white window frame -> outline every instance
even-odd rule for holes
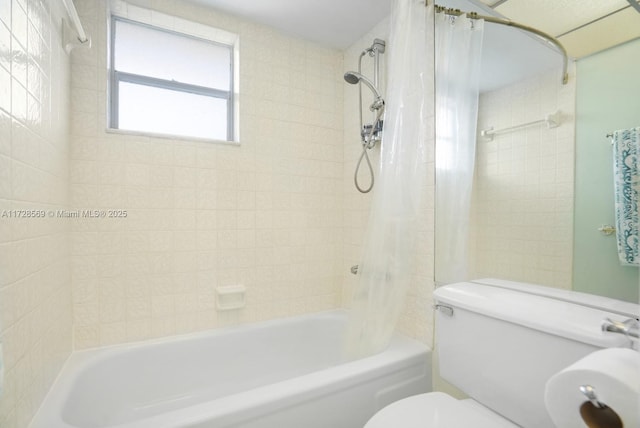
[[[119,132],[132,133],[159,136],[167,136],[162,134],[149,131],[140,131],[119,129],[119,83],[123,82],[193,94],[227,100],[227,129],[225,142],[234,142],[236,135],[236,125],[235,118],[237,109],[234,95],[236,84],[234,67],[235,63],[236,47],[232,44],[228,44],[157,26],[143,22],[112,14],[110,21],[109,66],[109,129]],[[228,48],[230,56],[230,78],[228,91],[158,78],[115,70],[115,57],[116,25],[117,21],[133,24],[174,35],[178,37],[186,37],[217,46]],[[171,135],[170,137],[189,139],[202,139],[187,135]],[[213,137],[204,139],[213,140],[217,139]]]

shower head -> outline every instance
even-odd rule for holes
[[[349,71],[344,74],[344,78],[347,83],[353,84],[357,84],[363,76],[359,73]]]
[[[372,111],[374,109],[380,108],[380,106],[384,104],[381,95],[378,90],[370,79],[361,74],[353,71],[349,71],[344,74],[344,78],[347,83],[354,84],[361,82],[368,86],[374,94],[375,100],[371,107]]]
[[[363,75],[357,72],[349,71],[344,74],[344,78],[347,83],[354,84],[361,82],[368,86],[372,91],[377,99],[382,97],[379,92],[375,86],[372,81]]]

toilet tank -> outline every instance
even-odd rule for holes
[[[601,332],[601,323],[606,318],[621,321],[631,317],[638,317],[640,306],[611,299],[528,284],[490,279],[446,285],[437,289],[434,294],[436,305],[436,346],[439,358],[440,376],[487,407],[525,428],[548,428],[554,426],[544,407],[544,386],[549,377],[586,355],[601,348],[630,346],[630,340],[622,335]]]

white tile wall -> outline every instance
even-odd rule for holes
[[[61,46],[60,33],[61,3],[44,0],[0,0],[0,212],[7,210],[55,210],[67,208],[68,199],[68,103],[69,73],[68,57]],[[0,399],[0,428],[22,428],[26,427],[71,349],[71,286],[69,274],[68,222],[63,219],[49,218],[13,218],[0,216],[0,340],[3,344],[5,373],[4,393]]]
[[[369,216],[370,207],[375,188],[368,194],[359,193],[354,184],[354,173],[361,150],[359,129],[358,92],[357,86],[344,83],[344,178],[343,182],[344,208],[344,256],[341,267],[343,283],[342,296],[343,305],[348,307],[357,283],[357,276],[350,274],[350,267],[359,263]],[[433,161],[434,139],[428,142],[428,156],[425,168],[427,176],[420,227],[416,232],[418,236],[418,246],[415,253],[415,270],[412,276],[412,283],[407,297],[405,310],[399,322],[398,330],[431,345],[433,337],[433,315],[432,308],[434,252],[434,165]],[[347,50],[344,55],[345,70],[357,71],[359,54],[366,48],[370,47],[376,37],[388,41],[389,37],[389,19],[380,23]],[[373,59],[365,55],[362,64],[363,75],[373,78]],[[387,79],[386,66],[388,53],[382,56],[381,88],[384,97]],[[369,152],[376,176],[378,175],[380,148],[379,146]],[[369,184],[368,168],[363,164],[360,170],[361,185]],[[371,101],[364,101],[364,123],[372,123],[368,106]],[[364,87],[363,100],[370,100],[370,92]]]
[[[479,137],[477,144],[476,170],[472,216],[473,239],[472,243],[473,277],[496,277],[535,283],[567,289],[571,289],[572,273],[574,151],[575,115],[575,71],[571,68],[569,83],[563,87],[560,83],[560,72],[555,70],[510,86],[484,94],[480,98],[478,131],[492,126],[497,129],[534,121],[558,110],[562,111],[562,124],[558,128],[548,129],[544,126],[535,126],[499,136],[489,142]]]
[[[240,146],[162,139],[106,133],[106,2],[95,0],[75,1],[96,48],[89,51],[76,51],[72,56],[71,203],[76,208],[127,209],[128,218],[72,221],[71,241],[75,345],[82,348],[193,331],[231,322],[245,322],[334,308],[340,305],[342,253],[343,119],[342,54],[237,18],[186,3],[167,1],[137,1],[137,5],[239,34],[240,40]],[[214,287],[237,284],[247,286],[247,308],[233,314],[216,313]]]

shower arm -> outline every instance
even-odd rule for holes
[[[564,85],[568,83],[568,55],[566,50],[562,44],[554,37],[535,28],[512,21],[507,19],[494,17],[490,16],[480,15],[475,12],[465,12],[458,9],[453,9],[435,5],[435,11],[444,13],[453,16],[461,16],[463,15],[470,19],[481,19],[487,22],[513,27],[529,32],[543,39],[550,44],[556,47],[558,51],[562,54],[563,58],[562,84]]]

